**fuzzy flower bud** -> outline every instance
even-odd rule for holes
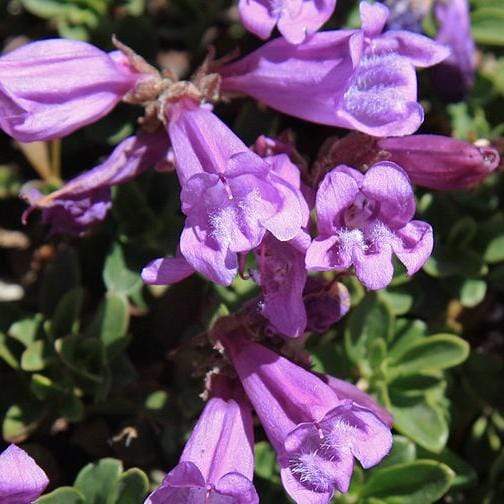
[[[384,151],[388,159],[398,164],[407,172],[413,183],[430,189],[445,190],[464,189],[472,187],[480,183],[498,167],[500,160],[498,152],[491,147],[480,147],[454,138],[436,135],[414,135],[409,137],[380,139],[377,146]]]
[[[135,85],[141,75],[135,71],[127,64],[123,55],[117,52],[108,54],[89,44],[83,42],[61,39],[54,39],[30,43],[0,57],[0,128],[15,139],[24,142],[61,138],[86,125],[96,121],[107,114]]]
[[[82,234],[95,224],[105,219],[107,213],[111,206],[111,187],[128,182],[139,175],[165,157],[169,144],[166,134],[162,132],[154,134],[141,134],[127,138],[120,143],[103,163],[69,181],[61,188],[46,196],[42,195],[37,189],[28,185],[23,188],[21,195],[31,205],[22,217],[25,222],[31,212],[36,209],[42,210],[42,222],[51,226],[51,232],[55,234]]]

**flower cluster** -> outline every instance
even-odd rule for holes
[[[170,285],[197,273],[218,285],[230,286],[239,274],[250,278],[259,286],[259,296],[208,335],[223,361],[207,380],[207,402],[176,467],[168,473],[161,486],[146,499],[147,504],[183,503],[250,504],[260,502],[253,484],[253,414],[258,417],[277,455],[284,489],[299,504],[327,504],[335,493],[348,491],[355,458],[366,469],[378,464],[390,451],[392,417],[369,396],[350,383],[311,372],[309,360],[289,355],[296,340],[299,353],[308,332],[324,332],[348,312],[351,298],[340,278],[353,273],[368,290],[384,289],[393,280],[395,256],[411,276],[421,269],[433,250],[433,228],[417,218],[413,184],[441,190],[468,188],[482,181],[500,163],[496,150],[436,135],[415,135],[425,115],[417,97],[416,69],[442,64],[461,71],[465,87],[472,84],[474,47],[469,44],[466,24],[458,25],[468,7],[463,0],[435,6],[441,26],[437,41],[401,27],[383,3],[360,3],[361,28],[317,32],[336,9],[336,0],[239,0],[239,14],[246,29],[266,40],[277,26],[281,35],[241,59],[223,65],[207,60],[191,81],[179,81],[166,71],[159,71],[115,39],[117,50],[108,54],[86,43],[66,40],[47,40],[26,45],[0,58],[0,128],[20,142],[58,139],[105,116],[121,101],[145,108],[138,132],[119,143],[108,159],[49,194],[43,194],[34,186],[25,186],[21,195],[29,204],[24,220],[37,208],[53,233],[82,235],[105,217],[111,206],[111,187],[130,181],[148,169],[174,170],[180,184],[181,210],[185,218],[176,252],[148,263],[141,274],[145,284]],[[311,122],[355,130],[323,149],[311,170],[296,150],[291,137],[261,138],[250,148],[213,112],[213,102],[244,93],[276,110]],[[42,492],[48,479],[19,448],[11,447],[0,456],[0,496],[8,503],[29,502]],[[31,476],[18,484],[15,476],[24,471]],[[276,351],[272,350],[270,335],[275,335]]]

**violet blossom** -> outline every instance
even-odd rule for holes
[[[305,266],[305,254],[311,240],[307,234],[300,234],[298,239],[294,239],[290,242],[281,242],[268,233],[263,240],[260,246],[256,251],[257,271],[253,277],[261,287],[262,295],[259,305],[261,314],[271,323],[273,330],[284,336],[291,337],[301,337],[305,331],[307,322],[306,310],[303,298],[303,293],[307,278],[307,274]]]
[[[244,58],[224,66],[219,70],[223,78],[222,87],[223,91],[245,93],[277,110],[312,122],[354,129],[376,136],[400,136],[410,134],[417,130],[423,120],[423,109],[417,101],[417,82],[414,67],[427,67],[437,64],[449,55],[448,49],[424,36],[406,31],[393,31],[382,33],[389,13],[384,5],[361,2],[360,7],[362,26],[361,30],[345,30],[321,32],[313,35],[302,45],[294,46],[282,39],[275,39]]]
[[[464,96],[474,85],[476,62],[476,48],[471,32],[470,6],[468,0],[435,0],[434,11],[439,26],[436,41],[450,49],[451,53],[448,58],[431,71],[437,90],[444,98],[454,101],[461,100]]]
[[[170,110],[168,129],[176,161],[176,169],[182,188],[181,192],[182,210],[186,218],[180,241],[180,254],[192,268],[216,283],[227,285],[231,283],[238,270],[238,253],[248,252],[259,246],[267,231],[281,241],[291,240],[299,233],[306,218],[306,204],[299,190],[275,171],[283,171],[282,167],[276,168],[249,150],[237,136],[208,109],[188,100],[184,100]],[[171,266],[178,266],[170,258],[149,264],[143,274],[145,280],[162,278],[155,272],[161,269],[171,278],[177,277],[177,272],[168,273]],[[281,159],[273,163],[283,163]]]
[[[130,66],[125,56],[118,52],[108,54],[93,46],[84,42],[61,39],[54,39],[30,43],[0,57],[0,128],[17,140],[27,142],[60,138],[105,116],[127,93],[133,89],[142,75]]]
[[[302,43],[309,35],[314,33],[331,17],[336,5],[336,0],[239,0],[239,12],[242,23],[246,29],[263,39],[269,38],[276,25],[280,32],[289,43],[296,44]]]
[[[382,162],[374,165],[364,174],[352,168],[342,165],[334,169],[325,176],[318,189],[316,200],[318,235],[307,250],[306,265],[309,271],[347,270],[353,265],[357,277],[368,289],[375,290],[386,287],[392,281],[393,273],[392,253],[396,255],[406,268],[409,276],[419,270],[430,256],[433,246],[433,235],[431,226],[423,221],[412,220],[415,212],[415,199],[408,176],[400,166],[390,162]]]
[[[23,216],[24,221],[34,209],[41,209],[43,222],[50,225],[52,233],[60,234],[82,234],[91,226],[104,219],[111,206],[111,187],[128,182],[159,162],[163,160],[169,148],[169,140],[163,132],[150,134],[142,133],[129,137],[121,142],[107,159],[92,169],[67,182],[63,187],[45,196],[32,186],[28,185],[23,188],[21,195],[31,205]]]
[[[500,160],[497,150],[489,146],[482,147],[454,138],[437,135],[413,135],[408,137],[379,139],[377,143],[378,148],[382,150],[389,160],[403,167],[414,184],[432,189],[441,190],[468,189],[480,183],[498,167]]]
[[[355,456],[365,469],[377,465],[388,453],[392,444],[390,429],[369,409],[351,400],[341,397],[320,378],[264,347],[248,340],[235,332],[221,336],[221,341],[224,345],[246,392],[276,452],[281,469],[282,482],[289,495],[299,504],[309,503],[328,504],[336,490],[346,492],[349,487]]]
[[[11,445],[0,454],[0,502],[3,504],[29,504],[35,501],[43,492],[49,483],[49,480],[44,472],[37,464],[34,459],[23,450],[15,445]]]
[[[194,504],[256,504],[260,501],[252,482],[254,469],[253,444],[253,429],[251,408],[240,387],[222,376],[215,376],[212,384],[211,397],[208,401],[184,449],[177,466],[169,472],[159,488],[146,499],[145,504],[189,503]]]

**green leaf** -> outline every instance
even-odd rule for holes
[[[36,339],[39,330],[41,326],[41,322],[43,321],[43,317],[39,314],[35,315],[35,316],[27,318],[23,318],[19,320],[11,325],[8,331],[8,335],[13,338],[17,340],[27,347],[31,343]]]
[[[149,488],[149,482],[147,477],[144,472],[136,468],[134,468],[127,471],[120,476],[118,483],[118,496],[114,502],[118,504],[140,504],[147,493]]]
[[[72,248],[65,248],[60,251],[54,261],[48,265],[44,271],[42,285],[39,294],[39,303],[41,312],[50,318],[53,314],[56,307],[60,300],[66,293],[80,284],[80,272],[77,254]]]
[[[393,367],[393,373],[397,375],[402,374],[409,374],[421,371],[446,369],[457,365],[461,363],[468,357],[470,348],[467,342],[456,336],[448,334],[438,334],[413,342],[407,350],[397,358],[390,357],[389,367]]]
[[[442,410],[438,405],[432,404],[433,401],[428,396],[419,398],[411,398],[391,393],[391,400],[392,404],[389,408],[394,418],[394,426],[399,432],[408,437],[429,451],[438,452],[442,450],[446,444],[449,432],[448,425]]]
[[[360,304],[354,309],[349,318],[345,331],[345,347],[350,358],[355,364],[359,365],[364,373],[369,373],[369,364],[367,362],[370,346],[373,341],[381,339],[385,342],[390,340],[393,333],[394,317],[388,305],[382,301],[374,294],[368,294]]]
[[[424,270],[430,275],[437,278],[443,278],[457,275],[468,276],[477,276],[484,275],[488,272],[488,268],[484,263],[482,257],[477,253],[469,249],[452,251],[439,247],[439,250],[436,250],[435,255],[431,256],[425,265]]]
[[[5,334],[0,332],[0,358],[11,367],[14,369],[19,369],[19,364],[18,360],[16,356],[13,352],[11,348],[12,340],[9,339]]]
[[[49,396],[61,394],[65,392],[65,390],[55,382],[46,376],[36,373],[31,376],[30,389],[39,400],[46,400]]]
[[[482,302],[486,294],[487,290],[487,284],[484,280],[478,279],[469,279],[464,280],[460,288],[460,301],[462,305],[467,308],[472,308],[476,306]]]
[[[416,446],[412,441],[402,436],[395,435],[392,448],[388,456],[384,458],[376,470],[387,467],[414,461],[416,457]]]
[[[145,401],[145,409],[153,411],[160,411],[164,409],[167,404],[168,400],[168,395],[166,391],[162,390],[158,390],[148,395]]]
[[[478,44],[500,45],[504,45],[504,32],[502,29],[504,22],[504,7],[494,6],[496,7],[483,7],[478,9],[472,13],[472,30],[473,36]]]
[[[500,234],[489,241],[484,252],[484,257],[483,255],[485,261],[492,264],[504,261],[504,234]]]
[[[399,390],[403,396],[414,397],[423,396],[428,391],[438,388],[444,390],[446,386],[446,382],[443,378],[443,373],[439,371],[430,371],[432,372],[427,372],[397,376],[388,383],[389,387],[394,390]]]
[[[71,487],[61,487],[48,494],[44,495],[35,501],[35,504],[86,504],[84,496],[78,489]]]
[[[106,286],[109,291],[113,291],[119,293],[127,294],[135,290],[142,282],[138,270],[130,269],[127,264],[123,247],[118,243],[114,243],[109,253],[106,258],[103,273],[103,279]]]
[[[418,341],[423,339],[427,333],[427,326],[423,321],[417,320],[399,319],[396,324],[395,332],[392,344],[388,351],[388,355],[392,360],[396,360],[401,356]]]
[[[2,434],[5,441],[15,443],[23,441],[28,436],[37,428],[41,420],[46,413],[42,403],[31,401],[26,401],[10,406],[4,417],[2,427]]]
[[[85,497],[86,504],[113,504],[117,501],[118,493],[118,489],[117,484],[122,471],[122,465],[121,461],[110,458],[105,458],[94,464],[89,464],[80,471],[75,481],[74,485]]]
[[[61,299],[57,305],[51,320],[50,333],[55,339],[61,337],[71,334],[74,330],[75,326],[78,321],[82,305],[84,293],[83,289],[81,287],[77,287],[66,293]]]
[[[84,415],[84,406],[82,402],[79,398],[72,394],[67,394],[64,399],[58,411],[61,416],[71,422],[77,422],[81,421]]]
[[[125,297],[121,295],[113,293],[108,293],[100,306],[93,322],[86,330],[86,334],[98,338],[103,344],[107,359],[110,360],[117,356],[127,345],[129,341],[127,336],[127,332],[129,321],[129,310],[128,303]]]
[[[477,479],[476,471],[466,462],[453,452],[446,447],[441,453],[433,453],[420,448],[418,454],[418,459],[431,459],[442,463],[448,466],[456,474],[452,484],[452,488],[464,488],[472,485]]]
[[[262,441],[255,444],[255,472],[260,478],[277,483],[280,483],[277,466],[276,456],[270,444],[264,441]]]
[[[36,340],[28,346],[21,356],[21,368],[26,371],[41,371],[52,361],[53,353],[48,344],[45,340]]]
[[[379,291],[378,295],[386,302],[396,316],[406,314],[411,308],[414,302],[414,298],[412,294],[406,289],[401,286],[397,287],[390,287],[385,290]]]
[[[443,464],[426,460],[392,466],[374,471],[366,482],[360,497],[367,498],[372,497],[381,499],[385,502],[393,504],[427,504],[435,502],[449,490],[454,475],[450,468]]]

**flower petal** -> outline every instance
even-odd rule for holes
[[[408,59],[414,66],[422,68],[433,66],[446,59],[450,54],[450,50],[441,44],[425,36],[412,32],[399,30],[401,31],[391,31],[386,33],[382,36],[382,40],[394,40],[397,45],[394,52]]]
[[[392,248],[390,244],[385,243],[376,247],[371,251],[365,251],[359,247],[353,247],[353,262],[358,279],[370,290],[378,290],[386,287],[392,280],[394,270],[392,262]]]
[[[246,29],[260,38],[265,39],[269,38],[278,20],[278,16],[272,13],[269,0],[240,0],[238,8],[241,22]]]
[[[166,285],[180,282],[194,273],[194,269],[185,259],[182,255],[177,255],[179,256],[171,257],[159,258],[150,262],[148,265],[143,268],[141,275],[144,282],[151,285]]]
[[[234,472],[230,472],[225,475],[216,483],[215,487],[216,493],[221,494],[227,497],[234,497],[233,504],[259,504],[259,497],[251,481],[242,474]],[[226,500],[222,499],[219,502],[219,496],[211,494],[208,501],[208,504],[229,504],[229,499]]]
[[[278,22],[278,28],[287,41],[293,44],[299,44],[305,41],[306,37],[316,32],[331,16],[334,10],[336,4],[336,0],[305,0],[300,2],[300,8],[295,10],[292,15],[288,8],[283,10]]]
[[[409,275],[412,275],[422,268],[422,267],[430,256],[433,248],[433,232],[432,228],[428,223],[421,221],[413,220],[401,229],[395,232],[399,239],[392,244],[394,252],[407,269]]]
[[[192,227],[186,223],[180,239],[180,248],[182,254],[190,265],[198,272],[212,281],[222,285],[230,285],[237,273],[237,258],[236,254],[231,252],[227,249],[223,249],[217,241],[211,236],[206,229],[197,227]]]
[[[355,198],[359,192],[358,182],[356,181],[359,176],[357,171],[351,168],[343,166],[339,166],[327,174],[320,184],[316,197],[317,224],[319,233],[324,234],[330,234],[342,225],[343,221],[342,216],[343,212],[354,202]],[[353,172],[356,172],[354,177]]]
[[[379,203],[379,213],[378,218],[388,226],[395,228],[401,227],[411,220],[415,212],[416,207],[413,190],[408,176],[404,170],[394,163],[388,162],[382,162],[374,165],[366,172],[361,189],[363,193],[368,197]]]
[[[389,15],[389,10],[385,5],[378,3],[370,3],[362,0],[359,5],[361,23],[361,27],[367,37],[374,37],[380,34],[384,28]]]
[[[346,400],[328,414],[320,424],[320,428],[327,435],[329,444],[338,447],[337,453],[341,452],[340,446],[349,446],[353,455],[357,458],[365,469],[378,464],[389,452],[392,446],[392,435],[389,427],[379,420],[377,416],[371,411],[354,403],[350,400]]]
[[[45,473],[27,453],[23,450],[14,445],[11,445],[0,454],[0,501],[4,504],[26,504],[32,502],[40,496],[47,486],[49,481]]]

